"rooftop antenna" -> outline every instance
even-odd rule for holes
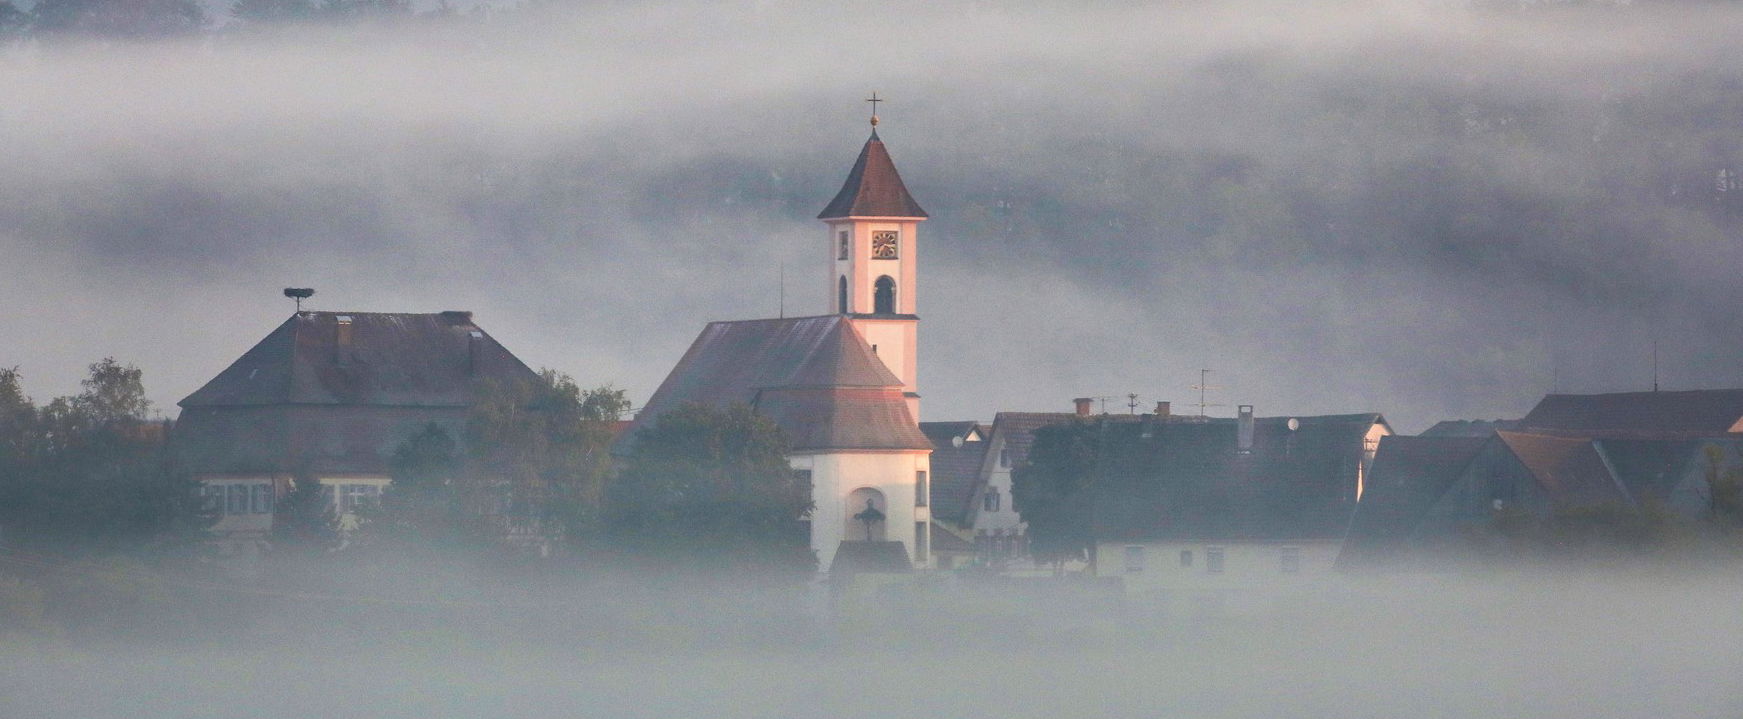
[[[778,281],[779,287],[779,318],[784,319],[784,292],[785,288],[784,271],[784,260],[779,263],[779,277]]]
[[[1653,385],[1652,392],[1659,392],[1659,361],[1658,340],[1655,338],[1653,342],[1653,363],[1652,367]]]
[[[1200,411],[1200,416],[1207,416],[1207,408],[1226,406],[1221,404],[1207,403],[1206,392],[1210,390],[1221,390],[1222,386],[1213,386],[1208,384],[1208,376],[1213,371],[1209,369],[1200,369],[1200,381],[1196,384],[1190,386],[1190,388],[1198,391],[1200,396],[1200,400],[1198,404]]]
[[[1127,395],[1129,413],[1135,415],[1138,404],[1139,395],[1135,393],[1128,393]]]
[[[301,302],[310,297],[316,292],[311,288],[284,288],[283,295],[288,298],[293,298],[296,303],[296,312],[301,313]]]

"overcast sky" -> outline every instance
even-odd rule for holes
[[[561,369],[586,384],[615,383],[643,402],[706,321],[775,315],[784,263],[788,315],[827,311],[827,238],[815,215],[837,190],[867,134],[865,95],[887,96],[880,131],[913,194],[932,216],[920,229],[921,388],[924,419],[990,418],[996,410],[1068,410],[1070,397],[1136,394],[1189,412],[1200,367],[1214,369],[1212,403],[1254,403],[1261,415],[1381,411],[1407,432],[1444,418],[1518,417],[1544,392],[1649,389],[1656,339],[1664,388],[1743,386],[1739,223],[1715,191],[1718,171],[1743,166],[1743,10],[1683,7],[1473,12],[1451,3],[1052,5],[743,3],[605,4],[398,31],[312,30],[167,45],[15,48],[0,65],[0,366],[19,365],[36,399],[75,392],[85,365],[108,355],[143,367],[152,397],[166,412],[290,315],[281,287],[314,286],[313,309],[424,312],[461,308],[531,365]]]

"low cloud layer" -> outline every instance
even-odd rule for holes
[[[1704,5],[1480,11],[1443,3],[1363,2],[1280,8],[1265,4],[1034,6],[887,4],[841,8],[775,3],[549,8],[396,29],[308,29],[223,35],[189,44],[18,47],[0,58],[0,365],[20,365],[38,398],[73,392],[84,365],[108,354],[143,366],[155,400],[167,410],[264,335],[291,310],[280,287],[315,286],[314,308],[362,311],[476,310],[479,322],[527,361],[647,397],[705,321],[776,314],[784,264],[788,315],[826,310],[825,234],[812,217],[838,187],[866,134],[862,96],[874,88],[890,98],[880,130],[917,199],[934,217],[921,227],[921,387],[927,419],[988,418],[999,409],[1065,409],[1071,396],[1128,394],[1187,405],[1200,368],[1216,369],[1217,403],[1254,403],[1262,415],[1382,410],[1407,432],[1442,418],[1518,416],[1543,392],[1647,389],[1655,340],[1665,388],[1743,385],[1743,334],[1736,330],[1743,182],[1730,189],[1723,173],[1743,171],[1743,9]]]

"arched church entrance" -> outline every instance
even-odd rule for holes
[[[882,492],[872,488],[859,488],[849,494],[845,503],[845,513],[848,518],[848,530],[845,538],[849,540],[876,541],[886,541],[887,502]]]
[[[887,275],[878,277],[874,285],[874,312],[878,314],[894,314],[896,303],[896,288],[895,281]]]

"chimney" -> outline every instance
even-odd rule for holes
[[[1239,405],[1237,423],[1237,447],[1239,452],[1246,453],[1251,451],[1254,439],[1254,409],[1252,405]]]
[[[1087,417],[1091,415],[1092,411],[1093,398],[1088,398],[1074,398],[1073,401],[1075,405],[1075,412],[1078,417]]]
[[[1154,414],[1160,419],[1168,419],[1171,415],[1171,401],[1157,401]]]
[[[345,364],[350,360],[354,336],[353,317],[349,315],[337,315],[336,320],[336,331],[335,354],[337,363]]]
[[[482,364],[483,340],[483,333],[476,329],[468,332],[468,374],[477,375]]]

